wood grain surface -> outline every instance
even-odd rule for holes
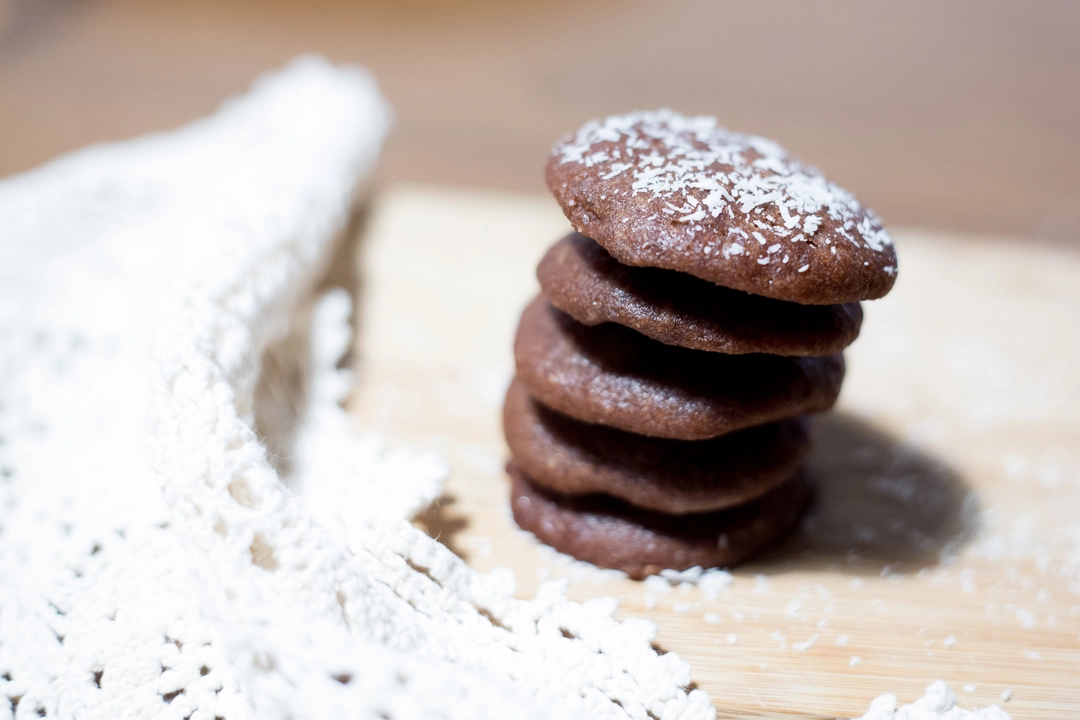
[[[514,528],[507,509],[506,452],[499,425],[501,397],[512,371],[511,339],[519,312],[538,288],[532,272],[543,251],[568,228],[554,202],[542,196],[482,193],[396,185],[375,195],[353,256],[341,258],[336,275],[357,281],[359,382],[350,406],[359,428],[442,453],[453,469],[444,500],[418,521],[481,571],[501,566],[515,569],[521,594],[532,594],[544,579],[566,578],[572,598],[619,597],[621,615],[649,617],[659,625],[658,645],[688,660],[695,683],[710,693],[722,718],[856,717],[878,693],[893,692],[909,703],[934,679],[947,680],[965,707],[1000,704],[1018,720],[1080,717],[1080,361],[1080,254],[962,236],[896,231],[901,270],[895,290],[886,299],[867,304],[862,336],[848,353],[849,373],[837,411],[818,418],[811,466],[819,482],[818,504],[800,534],[767,556],[733,572],[733,583],[714,599],[687,585],[665,592],[566,560]]]
[[[1080,7],[1074,0],[979,0],[880,2],[857,0],[738,2],[727,0],[621,0],[514,2],[476,0],[0,0],[0,176],[22,170],[84,144],[173,127],[212,110],[227,95],[242,91],[258,75],[303,52],[323,52],[336,61],[360,62],[372,68],[397,112],[397,126],[381,169],[388,180],[542,191],[541,172],[548,147],[561,135],[597,115],[666,105],[688,112],[714,114],[734,129],[772,136],[858,195],[893,225],[942,228],[1080,244]]]

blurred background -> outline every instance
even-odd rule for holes
[[[210,111],[226,96],[243,90],[258,73],[281,65],[298,52],[314,51],[372,68],[397,112],[397,126],[380,171],[382,182],[413,182],[543,192],[542,169],[552,141],[593,116],[666,105],[687,113],[713,113],[729,128],[772,136],[877,209],[889,224],[1018,237],[1080,247],[1080,2],[975,0],[726,2],[718,0],[622,0],[530,2],[391,0],[0,0],[0,176],[22,171],[78,146],[175,126]]]

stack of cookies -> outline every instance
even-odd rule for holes
[[[516,523],[563,553],[640,578],[667,568],[722,567],[740,563],[795,528],[809,503],[812,489],[801,465],[810,445],[805,415],[826,410],[835,403],[845,370],[841,351],[857,337],[862,317],[859,302],[886,295],[896,278],[896,253],[879,220],[847,193],[767,139],[727,132],[712,119],[661,111],[617,116],[590,123],[554,148],[545,173],[548,185],[576,231],[551,248],[537,270],[543,293],[524,311],[515,342],[516,375],[507,394],[503,423],[511,453],[512,508]]]

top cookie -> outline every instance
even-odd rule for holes
[[[720,285],[772,298],[806,304],[838,304],[880,298],[891,289],[897,273],[895,250],[879,219],[845,190],[825,179],[818,171],[790,157],[779,145],[762,137],[728,132],[711,117],[686,117],[667,109],[612,117],[589,123],[554,147],[546,169],[547,184],[576,230],[598,242],[621,263],[682,271]]]

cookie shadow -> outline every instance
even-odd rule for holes
[[[954,469],[940,459],[903,442],[870,423],[849,414],[834,412],[815,417],[813,425],[814,448],[806,466],[817,487],[815,500],[798,532],[778,547],[752,564],[758,571],[823,568],[861,574],[881,572],[883,563],[899,573],[938,564],[952,555],[978,531],[978,497]]]

